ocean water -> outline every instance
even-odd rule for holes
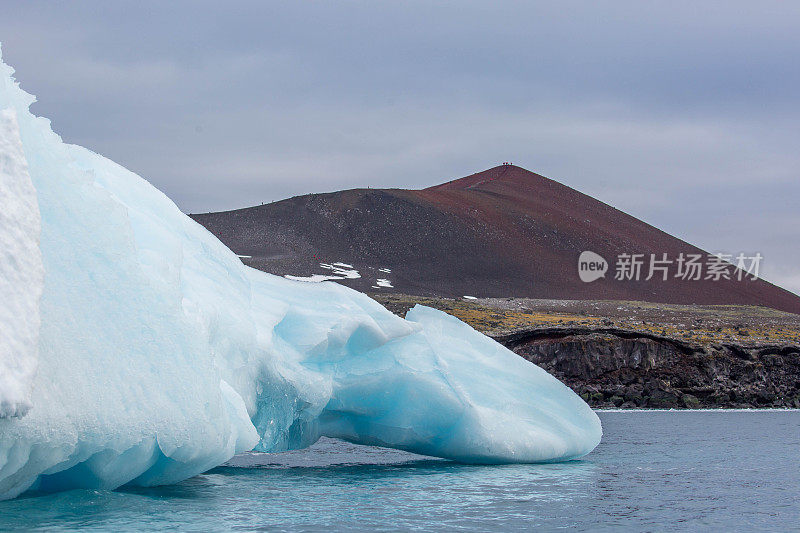
[[[583,460],[560,464],[486,466],[464,465],[381,448],[363,447],[325,438],[308,450],[277,454],[248,454],[236,457],[228,464],[174,486],[103,491],[85,490],[30,496],[0,503],[0,530],[202,531],[315,530],[473,530],[488,531],[569,529],[582,531],[759,530],[800,530],[800,411],[648,411],[600,412],[605,434],[601,445]]]

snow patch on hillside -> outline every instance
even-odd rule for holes
[[[308,276],[283,275],[284,278],[297,281],[317,283],[325,281],[341,280],[346,279],[356,279],[361,278],[360,272],[351,265],[345,263],[337,262],[332,264],[324,263],[319,264],[321,268],[331,271],[331,274],[315,274]]]

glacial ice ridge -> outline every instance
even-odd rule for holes
[[[582,457],[600,443],[600,420],[580,398],[552,376],[451,316],[417,305],[402,320],[363,294],[333,283],[311,284],[284,279],[249,268],[209,232],[182,213],[164,194],[130,171],[82,147],[66,144],[52,131],[49,122],[28,112],[34,98],[20,89],[10,67],[0,61],[0,401],[0,500],[26,492],[175,483],[207,470],[246,450],[276,451],[305,447],[322,435],[468,462],[492,463],[559,461]]]

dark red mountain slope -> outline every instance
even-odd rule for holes
[[[389,291],[423,295],[571,299],[633,300],[688,304],[750,304],[800,313],[800,297],[764,281],[736,280],[735,272],[732,280],[684,280],[676,277],[677,264],[668,265],[670,277],[664,282],[659,274],[646,282],[651,253],[674,260],[681,254],[702,254],[706,262],[706,253],[637,219],[566,186],[516,166],[505,165],[423,190],[363,189],[301,196],[257,207],[192,216],[237,253],[251,257],[242,260],[259,269],[282,275],[330,274],[319,263],[343,262],[353,266],[363,277],[339,281],[362,291]],[[605,277],[586,284],[578,277],[578,256],[587,249],[605,257],[610,267]],[[641,280],[614,280],[616,257],[624,253],[644,254]],[[375,288],[378,278],[389,280],[393,288]]]

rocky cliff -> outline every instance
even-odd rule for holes
[[[512,299],[454,300],[381,295],[378,300],[400,314],[415,303],[433,306],[457,316],[557,377],[576,391],[593,406],[612,408],[727,408],[800,407],[800,316],[757,307],[727,306],[680,306],[635,302],[528,300]]]
[[[535,363],[559,378],[594,406],[631,408],[768,407],[800,407],[800,344],[766,344],[746,346],[736,343],[721,343],[706,345],[685,343],[672,338],[646,334],[638,331],[603,328],[534,329],[496,338],[502,343],[526,359]]]

